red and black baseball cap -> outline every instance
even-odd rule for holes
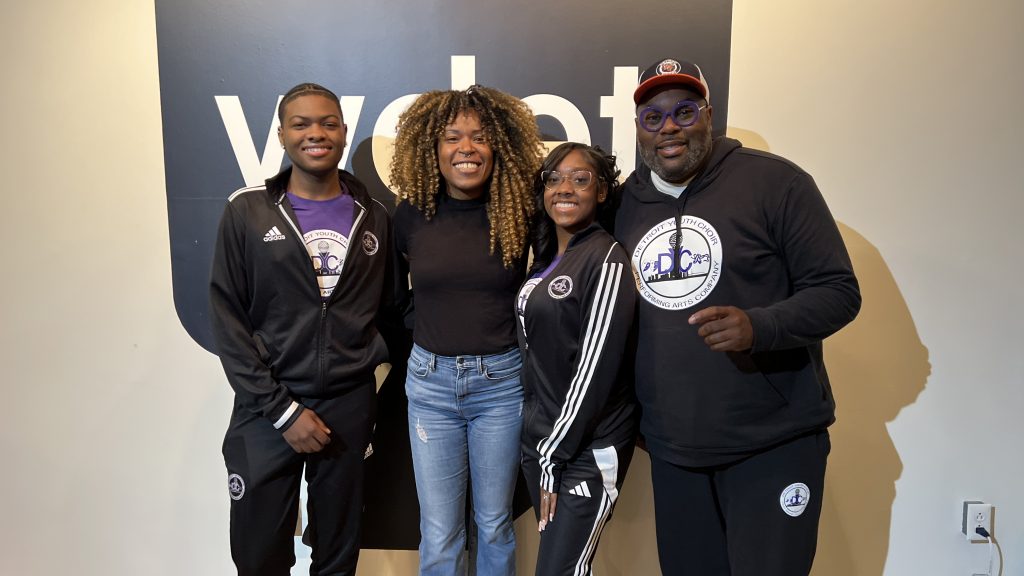
[[[659,61],[649,67],[641,74],[638,85],[634,92],[633,97],[635,104],[639,104],[652,89],[663,86],[677,85],[686,87],[694,90],[706,100],[710,101],[710,91],[706,80],[699,67],[695,63],[667,58]]]

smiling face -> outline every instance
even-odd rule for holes
[[[573,150],[553,169],[563,176],[560,184],[554,188],[544,188],[544,209],[555,225],[559,236],[570,236],[590,225],[596,219],[598,204],[604,202],[607,194],[607,184],[599,179],[599,170],[589,162],[586,155],[579,150]],[[589,171],[592,175],[590,183],[584,188],[580,190],[575,189],[571,175],[577,171]]]
[[[315,177],[333,176],[337,170],[345,148],[347,128],[343,122],[341,110],[336,102],[322,95],[312,94],[297,97],[287,103],[283,110],[283,118],[278,133],[279,139],[295,169]]]
[[[437,153],[440,172],[446,183],[448,195],[458,199],[474,199],[481,196],[493,171],[493,151],[486,137],[477,112],[471,109],[462,111],[457,115],[453,122],[445,127],[437,146]]]
[[[699,170],[710,153],[712,140],[711,134],[712,116],[712,109],[710,105],[699,112],[699,117],[693,125],[683,128],[679,127],[671,117],[665,119],[664,125],[657,132],[650,132],[643,128],[638,121],[636,129],[639,148],[642,160],[652,171],[666,181],[678,185],[686,184]],[[665,90],[655,91],[636,107],[638,111],[652,105],[664,111],[671,111],[680,101],[689,100],[700,103],[704,101],[700,94],[688,89],[675,87]]]

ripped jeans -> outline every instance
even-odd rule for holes
[[[438,356],[414,345],[409,359],[406,386],[411,446],[420,511],[420,575],[458,576],[467,575],[466,533],[466,508],[467,480],[471,484],[474,519],[478,528],[476,574],[491,576],[515,576],[512,502],[520,458],[523,392],[519,377],[522,365],[518,348],[487,356]]]

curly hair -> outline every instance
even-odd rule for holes
[[[517,98],[496,89],[475,85],[463,91],[430,91],[419,96],[400,117],[390,171],[390,180],[398,202],[406,201],[421,211],[428,220],[436,213],[437,195],[444,192],[445,184],[439,168],[438,143],[446,127],[454,121],[460,112],[472,109],[479,115],[484,134],[494,154],[494,168],[488,183],[488,200],[486,209],[490,228],[489,250],[492,255],[499,249],[504,267],[511,268],[524,254],[528,243],[531,218],[535,208],[532,196],[532,182],[543,156],[543,150],[535,117],[527,105]]]
[[[558,244],[554,222],[546,212],[544,206],[545,187],[541,175],[543,171],[554,170],[572,151],[581,151],[600,183],[607,185],[607,193],[604,201],[597,205],[596,221],[609,233],[613,232],[615,214],[621,201],[621,186],[619,182],[620,171],[616,164],[616,157],[603,151],[600,147],[573,142],[566,142],[554,148],[543,162],[535,177],[533,189],[537,214],[531,234],[531,243],[534,259],[528,275],[532,275],[545,269],[554,259],[557,254]]]

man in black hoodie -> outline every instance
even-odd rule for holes
[[[639,296],[636,390],[643,409],[641,429],[651,456],[660,565],[664,574],[790,576],[809,573],[815,552],[829,442],[827,428],[834,420],[834,401],[822,357],[822,340],[855,318],[860,306],[860,291],[838,228],[812,178],[793,163],[771,154],[744,148],[735,139],[711,137],[712,113],[708,85],[698,65],[665,58],[644,71],[634,95],[637,111],[637,139],[643,163],[627,181],[615,229],[617,238],[630,254]]]

